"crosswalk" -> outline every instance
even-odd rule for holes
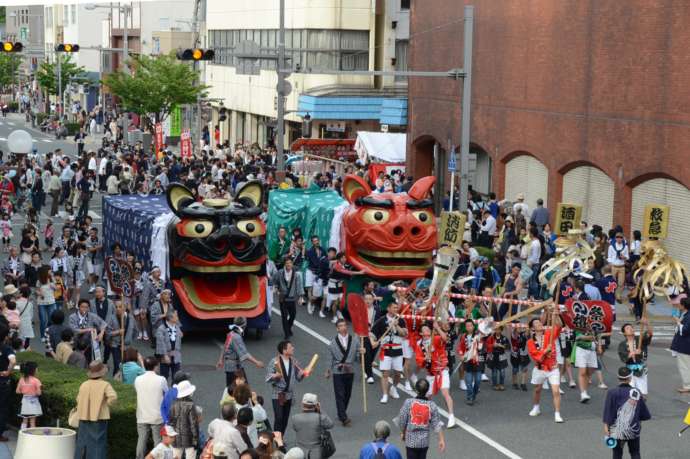
[[[670,342],[675,334],[676,330],[676,326],[672,324],[666,324],[662,325],[653,325],[653,341],[657,341]],[[614,333],[617,335],[622,336],[620,328],[616,329],[614,328]]]

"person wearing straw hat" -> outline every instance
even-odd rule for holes
[[[612,458],[617,459],[623,457],[623,449],[626,443],[630,454],[632,458],[640,458],[640,442],[641,422],[651,419],[651,414],[646,405],[644,398],[638,389],[631,387],[632,372],[628,367],[624,366],[618,369],[619,386],[608,390],[604,406],[603,420],[605,436],[608,444],[609,438],[613,439]]]
[[[117,394],[109,382],[102,379],[108,372],[108,367],[99,360],[94,360],[89,366],[87,374],[89,379],[81,384],[77,397],[76,413],[79,423],[74,459],[80,459],[85,456],[91,459],[107,459],[108,455],[107,438],[108,422],[110,418],[110,408],[117,400]]]

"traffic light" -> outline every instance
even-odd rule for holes
[[[227,119],[227,110],[225,107],[221,107],[219,111],[219,121],[222,122],[226,121]]]
[[[55,47],[55,51],[57,52],[74,53],[79,52],[80,48],[81,47],[77,44],[59,44]]]
[[[181,49],[177,51],[176,56],[178,60],[182,60],[186,61],[190,60],[197,61],[205,60],[206,61],[210,61],[214,59],[215,55],[215,51],[211,49],[205,49],[196,48],[194,49]]]
[[[2,51],[4,52],[11,53],[15,53],[22,52],[23,48],[23,44],[20,42],[3,42],[2,45]]]

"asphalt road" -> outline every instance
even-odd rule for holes
[[[531,407],[531,393],[508,389],[504,392],[495,392],[484,382],[476,404],[470,408],[464,404],[464,393],[458,389],[458,382],[455,378],[452,382],[452,394],[456,405],[455,415],[462,422],[460,427],[446,432],[447,449],[443,454],[438,451],[434,439],[429,458],[565,458],[608,457],[610,453],[603,445],[601,417],[605,391],[596,388],[590,389],[591,401],[587,405],[579,404],[579,391],[566,388],[561,411],[566,423],[554,424],[552,406],[548,396],[542,398],[542,416],[533,419],[527,415]],[[654,419],[643,424],[642,453],[644,457],[671,459],[688,457],[689,437],[678,437],[684,415],[690,406],[690,397],[679,395],[675,390],[680,384],[675,361],[668,348],[674,328],[666,322],[656,325],[657,338],[650,349],[650,394],[648,404]],[[307,315],[305,307],[298,312],[293,341],[296,348],[296,358],[305,365],[316,352],[321,357],[312,376],[296,386],[296,401],[306,392],[318,393],[324,412],[335,418],[336,411],[331,380],[325,379],[323,375],[328,363],[326,343],[335,333],[334,326],[327,320]],[[224,337],[220,335],[185,335],[182,368],[192,374],[192,381],[197,387],[195,401],[204,408],[205,425],[219,414],[219,402],[224,386],[224,372],[214,369]],[[372,425],[379,419],[391,420],[397,415],[403,400],[391,400],[385,406],[379,403],[380,393],[379,384],[366,385],[368,413],[363,413],[361,374],[356,377],[349,414],[353,422],[347,429],[336,422],[333,434],[338,449],[334,458],[356,458],[362,445],[372,440]],[[274,312],[272,326],[259,341],[247,337],[248,349],[258,358],[266,363],[276,354],[276,345],[282,338],[280,319]],[[76,152],[76,146],[70,140],[58,142],[49,136],[30,131],[37,141],[40,154],[60,148],[72,157]],[[266,396],[266,408],[272,420],[269,386],[264,383],[265,372],[250,365],[247,369],[249,381],[257,392]],[[608,350],[604,357],[606,383],[610,386],[616,385],[615,372],[620,364],[614,350]],[[24,125],[23,118],[0,118],[0,148],[7,152],[4,141],[11,131]],[[97,195],[91,203],[96,225],[101,224],[100,199]],[[16,236],[24,222],[23,215],[16,215],[13,224]],[[146,343],[141,342],[136,345],[146,355],[153,353]],[[392,441],[400,447],[399,430],[393,427]],[[294,442],[294,433],[288,425],[287,442]],[[436,400],[440,407],[446,406],[439,395]],[[42,348],[37,338],[33,345],[37,350]],[[615,333],[613,349],[621,336]],[[61,218],[54,220],[60,228]],[[47,217],[41,216],[41,227]],[[3,252],[0,262],[7,257]]]

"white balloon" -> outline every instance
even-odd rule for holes
[[[22,154],[22,153],[27,154],[32,151],[33,144],[33,140],[30,134],[23,130],[14,130],[8,137],[7,142],[10,152]]]

